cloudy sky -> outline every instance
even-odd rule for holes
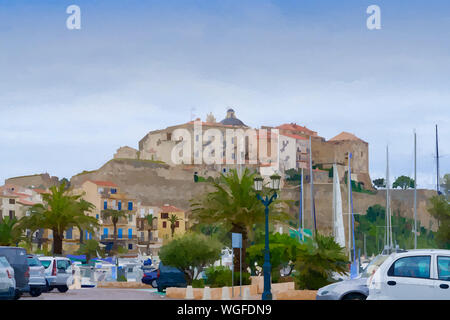
[[[149,131],[191,120],[191,112],[204,119],[209,111],[220,121],[230,105],[241,120],[253,127],[293,122],[309,127],[328,139],[343,131],[351,132],[369,143],[371,178],[385,176],[385,146],[390,145],[391,176],[413,174],[413,129],[418,133],[418,183],[421,188],[435,185],[435,124],[439,125],[441,174],[450,172],[450,3],[446,1],[396,1],[254,0],[242,1],[222,0],[170,1],[59,0],[47,1],[0,0],[0,184],[7,177],[45,172],[67,178],[84,170],[96,169],[112,157],[118,147],[128,145],[137,148],[139,140]],[[367,6],[375,3],[381,7],[381,30],[367,30]],[[71,3],[81,7],[81,30],[68,30],[66,9]]]

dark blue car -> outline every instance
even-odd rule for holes
[[[156,282],[157,286],[159,292],[163,292],[166,288],[171,287],[187,287],[187,283],[185,279],[184,273],[178,269],[170,266],[166,266],[161,262],[157,271],[157,278]]]
[[[148,266],[144,265],[142,268],[143,272],[142,283],[150,285],[154,288],[157,288],[157,278],[158,270],[153,267]]]

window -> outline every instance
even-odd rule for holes
[[[14,210],[10,210],[9,213],[9,217],[10,219],[14,219],[15,217],[15,211]]]
[[[68,239],[72,239],[72,230],[74,229],[70,228],[66,230],[66,238]]]
[[[438,278],[439,280],[443,280],[450,281],[450,257],[439,256],[437,257],[438,271]]]
[[[128,249],[131,250],[133,249],[133,244],[129,243],[131,244],[128,244]]]
[[[103,234],[106,239],[108,236],[108,228],[104,228],[103,230]]]
[[[119,199],[118,204],[118,210],[122,210],[122,203]]]
[[[117,193],[117,189],[113,188],[111,188],[111,194],[116,194]]]
[[[99,214],[96,214],[96,219],[99,219]]]
[[[9,204],[15,204],[15,199],[9,199]]]
[[[131,239],[132,239],[132,233],[133,233],[131,228],[129,229],[128,230],[128,238]]]
[[[119,228],[118,231],[118,238],[121,239],[122,239],[122,234],[123,236],[122,229],[123,228]]]
[[[57,269],[61,269],[66,270],[69,266],[69,262],[66,260],[57,260]]]
[[[104,210],[108,209],[107,208],[107,202],[105,199],[104,204]]]
[[[388,271],[388,276],[399,277],[430,278],[430,270],[431,256],[413,256],[411,257],[407,257],[401,258],[395,261]]]
[[[175,226],[175,227],[179,227],[179,221],[176,221]]]
[[[50,260],[40,260],[40,261],[42,264],[46,269],[50,266],[52,261]]]
[[[98,188],[98,193],[100,194],[104,192],[104,188],[100,188],[102,187]]]
[[[168,219],[168,213],[161,213],[161,219]]]
[[[167,222],[163,222],[162,226],[164,227],[162,228],[166,228],[167,226]]]
[[[133,210],[133,202],[129,201],[128,204],[128,209],[129,211]]]
[[[40,261],[36,258],[32,256],[28,256],[30,257],[27,257],[28,266],[32,267],[36,266],[40,266],[42,265]]]

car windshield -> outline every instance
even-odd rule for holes
[[[41,264],[47,269],[50,265],[51,264],[51,260],[40,260]]]
[[[28,264],[30,267],[37,266],[42,266],[42,264],[37,258],[33,257],[28,257],[27,260]]]
[[[367,278],[371,276],[382,264],[388,257],[388,255],[379,255],[373,259],[362,273],[361,277],[365,277]]]

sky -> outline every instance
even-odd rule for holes
[[[246,0],[242,1],[222,0],[147,1],[123,0],[60,0],[46,1],[0,0],[0,182],[9,177],[48,172],[59,177],[70,177],[84,170],[95,170],[110,159],[119,147],[127,145],[138,149],[138,141],[150,131],[190,121],[192,114],[203,119],[211,111],[219,122],[231,106],[238,117],[251,127],[272,126],[293,122],[307,126],[328,140],[343,131],[349,131],[369,143],[369,164],[372,179],[385,176],[385,148],[389,144],[391,177],[413,174],[413,130],[417,131],[418,153],[418,188],[434,188],[436,181],[435,146],[435,124],[439,127],[440,174],[450,173],[450,20],[449,1],[405,1]],[[70,30],[66,28],[67,7],[74,4],[81,8],[81,30]],[[381,30],[369,30],[366,25],[368,5],[377,4],[381,10]]]

